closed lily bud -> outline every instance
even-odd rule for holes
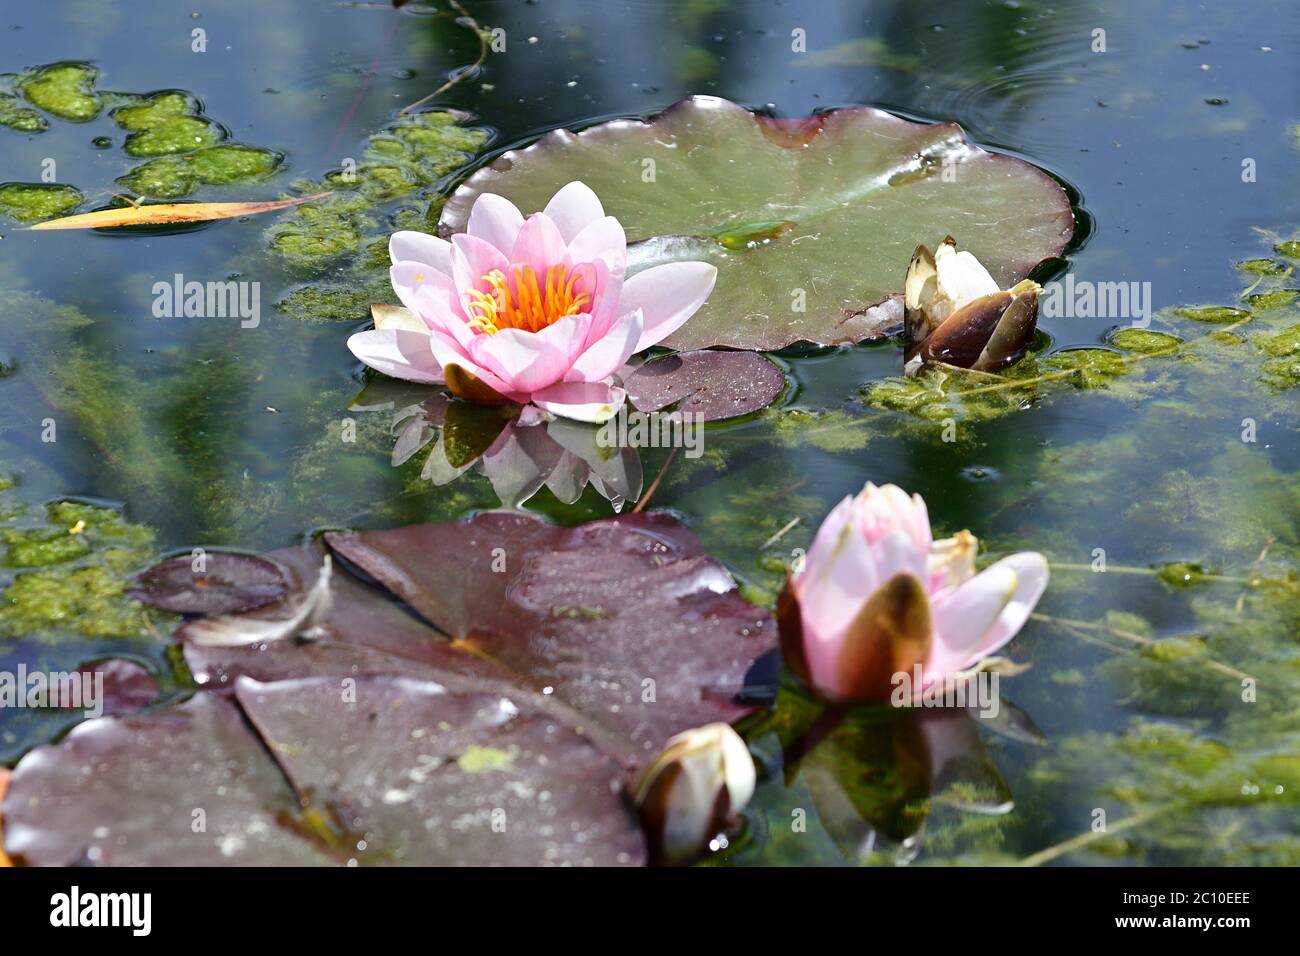
[[[1011,555],[975,574],[976,538],[968,532],[934,541],[924,500],[891,485],[878,488],[869,482],[856,498],[846,497],[826,518],[805,558],[803,569],[791,577],[778,601],[777,614],[781,643],[788,667],[819,695],[835,704],[884,703],[896,700],[896,687],[908,687],[914,698],[937,682],[964,679],[977,664],[1008,642],[1025,623],[1048,583],[1048,565],[1043,555],[1029,551]]]
[[[953,238],[947,236],[933,255],[925,244],[918,246],[908,268],[904,289],[905,331],[907,339],[906,368],[910,375],[925,362],[936,362],[986,372],[995,372],[1005,369],[1023,357],[1035,333],[1040,285],[1027,279],[1004,291],[969,251],[957,252]]]
[[[669,740],[663,752],[639,775],[633,790],[634,801],[646,834],[652,863],[683,864],[693,862],[706,851],[712,838],[730,827],[736,814],[747,804],[754,791],[757,773],[746,745],[729,724],[717,723],[680,733]]]

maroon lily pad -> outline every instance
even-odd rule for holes
[[[288,585],[280,568],[272,561],[253,555],[223,552],[209,552],[202,557],[202,570],[194,570],[195,559],[189,555],[178,556],[162,562],[137,575],[137,586],[129,592],[136,600],[170,612],[196,614],[220,614],[252,609],[281,599],[287,593]]]
[[[644,861],[644,841],[620,793],[624,770],[578,731],[529,705],[494,693],[457,693],[431,682],[395,677],[362,677],[348,683],[325,677],[263,685],[243,678],[232,695],[200,693],[183,705],[134,717],[106,718],[81,725],[63,743],[35,750],[17,767],[4,803],[5,849],[17,862],[32,865],[165,865],[488,864],[636,864]]]
[[[654,755],[670,735],[710,722],[735,720],[754,708],[736,701],[751,663],[775,645],[775,631],[767,611],[738,597],[733,579],[720,564],[703,553],[695,536],[666,515],[630,515],[566,530],[529,515],[492,513],[459,522],[324,536],[330,548],[410,606],[405,607],[340,568],[334,575],[332,608],[320,628],[325,635],[309,641],[290,640],[242,647],[206,647],[189,640],[190,624],[180,628],[186,660],[201,686],[228,687],[240,675],[267,681],[306,676],[391,673],[436,681],[456,690],[492,688],[495,692],[539,695],[537,707],[585,724],[589,734],[630,767]],[[320,543],[271,554],[293,577],[297,594],[313,579],[325,553]],[[260,619],[280,612],[268,607],[246,616]]]
[[[78,668],[77,676],[88,675],[93,681],[102,678],[103,703],[103,713],[111,715],[126,713],[149,705],[158,698],[160,690],[157,680],[148,668],[135,661],[121,658],[111,658],[90,663]]]
[[[751,663],[776,644],[769,612],[740,598],[730,574],[717,561],[703,553],[695,536],[666,515],[629,515],[564,529],[523,514],[490,513],[456,523],[418,525],[385,531],[326,534],[327,543],[337,553],[375,578],[456,643],[465,654],[504,668],[585,717],[593,728],[625,741],[624,758],[631,765],[653,756],[671,735],[711,722],[733,720],[754,709],[736,701]]]
[[[331,580],[332,607],[320,628],[325,634],[311,641],[283,641],[239,647],[207,647],[189,640],[193,624],[184,624],[179,630],[186,660],[197,684],[208,689],[228,687],[241,675],[264,681],[323,675],[343,677],[364,673],[388,672],[444,680],[448,672],[509,681],[513,676],[503,668],[455,649],[447,638],[391,599],[386,593],[339,570]],[[268,556],[285,569],[292,586],[291,600],[302,594],[314,581],[327,551],[319,540],[309,545],[274,551]],[[258,619],[281,615],[280,609],[270,606],[239,617]]]
[[[674,410],[708,421],[741,416],[764,408],[776,399],[785,388],[785,377],[781,368],[757,353],[740,351],[697,350],[657,358],[641,366],[624,380],[629,400],[638,411],[651,412],[674,406]]]
[[[437,684],[394,677],[359,679],[352,695],[336,681],[318,679],[261,684],[241,679],[235,696],[300,797],[365,838],[366,849],[356,855],[360,862],[477,865],[625,865],[645,862],[644,840],[622,796],[625,771],[579,732],[532,706],[529,699],[489,693],[451,693]]]
[[[16,767],[3,806],[5,851],[19,864],[65,866],[81,864],[102,865],[180,864],[196,866],[247,863],[294,865],[323,864],[332,860],[322,848],[280,821],[292,819],[298,808],[297,798],[234,702],[222,695],[198,694],[184,705],[127,717],[107,717],[79,724],[62,742],[32,750]]]
[[[1002,289],[1011,286],[1044,259],[1061,254],[1073,233],[1074,221],[1068,195],[1050,175],[1022,160],[972,145],[956,123],[920,124],[870,107],[846,108],[794,121],[772,120],[716,97],[700,96],[679,102],[650,121],[618,119],[575,133],[557,129],[526,148],[510,150],[470,176],[442,208],[440,233],[464,231],[473,202],[487,191],[506,197],[528,215],[543,209],[554,192],[570,181],[582,180],[599,195],[606,213],[620,219],[629,241],[629,273],[683,259],[708,261],[719,269],[715,290],[701,309],[663,344],[682,350],[719,346],[770,351],[802,341],[831,345],[877,337],[902,321],[901,293],[907,265],[916,246],[954,234],[989,270]]]

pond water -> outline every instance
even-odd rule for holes
[[[551,129],[655,112],[691,93],[715,94],[782,117],[866,102],[915,118],[957,120],[973,141],[1041,165],[1069,188],[1080,226],[1066,257],[1075,282],[1149,282],[1153,330],[1176,338],[1113,338],[1127,317],[1040,316],[1039,368],[1008,386],[964,397],[882,386],[902,369],[897,341],[779,353],[791,385],[774,409],[708,430],[703,456],[672,461],[652,502],[684,520],[760,602],[769,602],[826,511],[869,479],[923,494],[938,531],[972,530],[991,556],[1029,547],[1050,557],[1053,583],[1010,655],[1033,668],[1003,682],[1014,709],[995,726],[946,726],[933,733],[867,712],[831,729],[799,767],[763,780],[740,838],[714,859],[733,864],[841,862],[1300,863],[1300,576],[1297,326],[1300,124],[1295,62],[1300,27],[1290,0],[1249,4],[969,2],[503,2],[465,3],[481,25],[503,28],[508,45],[429,104],[469,112],[466,129],[408,163],[404,185],[368,181],[337,217],[273,214],[145,235],[23,231],[0,218],[0,468],[7,604],[0,612],[0,663],[66,668],[108,653],[148,662],[184,691],[161,625],[125,605],[120,579],[163,554],[202,545],[266,551],[322,530],[450,519],[499,505],[490,483],[472,474],[440,488],[421,478],[419,460],[391,467],[390,414],[348,410],[367,378],[343,344],[385,295],[381,240],[398,225],[434,227],[443,191],[476,164]],[[475,63],[480,41],[444,7],[414,3],[398,14],[383,4],[61,0],[8,6],[0,15],[0,72],[16,74],[55,63],[94,64],[96,89],[131,95],[175,90],[196,135],[255,147],[257,175],[149,170],[201,200],[261,199],[322,182],[389,141],[398,112]],[[97,209],[147,160],[109,109],[132,100],[106,97],[92,118],[48,116],[43,132],[0,127],[0,183],[40,183],[48,162]],[[261,322],[156,316],[154,284],[178,276],[258,282]],[[791,683],[775,711],[748,721],[751,748],[769,767],[810,733],[816,709]],[[67,561],[14,560],[19,544],[47,545],[73,511],[47,515],[47,503],[71,499],[120,505],[127,524],[87,509],[87,544]],[[60,730],[57,720],[0,714],[0,758],[9,762]],[[591,488],[571,506],[544,490],[525,506],[568,524],[613,513]],[[1069,371],[1051,356],[1100,345],[1112,350]],[[647,485],[667,456],[653,449],[642,455]],[[794,29],[806,31],[806,52],[791,51]]]

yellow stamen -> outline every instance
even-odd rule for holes
[[[591,293],[577,291],[579,275],[561,264],[546,269],[544,281],[540,282],[532,266],[514,267],[512,281],[500,270],[493,270],[481,278],[489,287],[487,291],[471,290],[468,308],[470,327],[485,334],[494,334],[502,329],[513,328],[536,333],[566,316],[581,313],[591,300]]]

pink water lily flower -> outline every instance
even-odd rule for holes
[[[364,364],[393,377],[427,383],[445,383],[454,394],[471,400],[528,402],[556,415],[591,422],[607,421],[623,403],[626,394],[614,376],[633,354],[660,342],[696,313],[713,289],[717,269],[704,262],[683,261],[656,266],[625,278],[626,237],[617,219],[606,215],[596,194],[582,182],[571,182],[556,193],[543,211],[525,218],[512,202],[493,194],[481,194],[471,210],[466,231],[447,240],[417,232],[397,232],[390,240],[391,282],[407,313],[392,309],[374,330],[352,335],[348,347]]]
[[[978,664],[1007,643],[1021,629],[1048,584],[1047,559],[1035,552],[1016,553],[975,574],[976,538],[967,531],[939,541],[933,540],[925,501],[890,484],[879,488],[869,482],[857,497],[846,497],[824,520],[800,570],[792,575],[777,605],[781,640],[788,666],[823,697],[837,703],[889,701],[902,673],[911,678],[919,664],[922,686],[912,688],[915,697],[938,681],[964,680]]]

